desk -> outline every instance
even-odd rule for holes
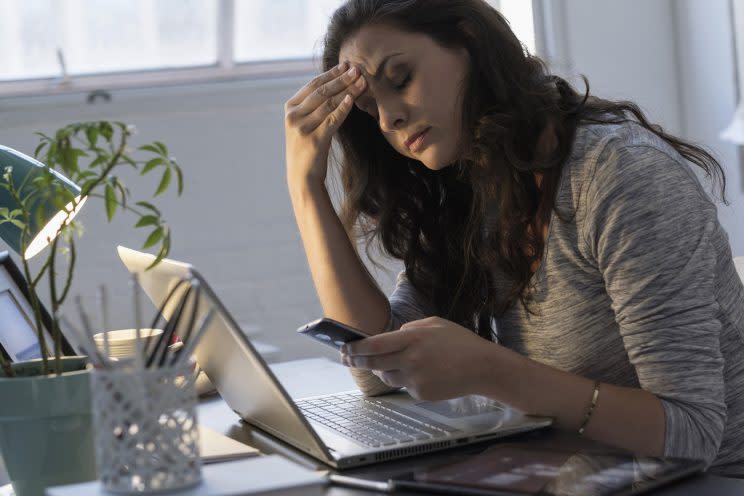
[[[274,364],[271,368],[293,398],[343,391],[356,388],[354,383],[345,367],[326,359],[310,359]],[[198,413],[200,423],[225,434],[234,439],[256,447],[265,452],[277,452],[303,465],[313,468],[327,468],[323,464],[312,458],[286,447],[244,424],[238,418],[220,398],[211,398],[200,403]],[[744,480],[730,479],[709,475],[700,475],[654,492],[660,496],[724,496],[744,494]],[[577,437],[549,431],[544,433],[519,437],[514,439],[522,439],[526,442],[564,442],[578,439]],[[328,496],[367,496],[382,493],[336,486],[329,486],[324,493]],[[365,470],[384,470],[393,463],[405,463],[405,459],[398,462],[389,462]],[[8,485],[0,487],[0,496],[12,496],[12,488]]]
[[[309,359],[273,364],[271,368],[290,395],[294,398],[345,391],[356,387],[347,370],[341,365],[326,359]],[[305,466],[313,468],[325,468],[323,464],[312,458],[291,449],[242,423],[220,398],[214,398],[201,402],[198,413],[200,422],[239,441],[252,445],[264,452],[273,452],[282,454]],[[653,493],[662,496],[717,496],[740,495],[744,494],[744,480],[730,479],[709,475],[700,475],[659,490]],[[338,486],[329,486],[324,493],[329,496],[362,496],[382,493]],[[539,435],[539,442],[588,442],[577,437],[550,431]],[[405,463],[405,459],[372,468],[383,470],[392,463]],[[538,436],[524,436],[525,442],[535,442]],[[404,493],[413,495],[422,493]]]

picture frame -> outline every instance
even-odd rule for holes
[[[35,329],[34,316],[28,286],[22,273],[13,261],[8,251],[0,251],[0,352],[7,361],[14,362],[28,360],[41,357],[41,351]],[[43,330],[46,340],[49,357],[55,355],[51,330],[51,318],[43,303],[39,302]],[[72,355],[76,354],[66,338],[62,332],[62,355]]]

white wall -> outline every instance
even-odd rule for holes
[[[592,93],[601,97],[620,100],[628,99],[638,103],[651,118],[673,133],[680,132],[680,103],[679,90],[676,80],[676,63],[674,21],[672,14],[671,0],[565,0],[566,53],[570,69],[575,74],[584,74],[589,80]]]
[[[682,124],[685,136],[706,146],[714,152],[726,170],[729,206],[719,206],[719,218],[728,232],[734,255],[744,255],[744,179],[739,147],[720,139],[719,134],[731,121],[737,97],[731,12],[728,0],[683,0],[676,3],[677,33],[680,67],[678,78],[683,104]]]
[[[744,185],[738,147],[719,139],[718,135],[729,123],[736,103],[735,72],[729,0],[544,0],[564,7],[552,19],[563,32],[554,36],[561,48],[555,67],[575,82],[577,73],[588,77],[593,95],[615,99],[630,99],[639,104],[652,121],[659,123],[667,130],[707,147],[721,163],[727,173],[729,206],[719,204],[719,219],[728,233],[734,254],[744,255]]]

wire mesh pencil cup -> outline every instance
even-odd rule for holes
[[[95,428],[95,443],[98,474],[103,489],[115,493],[151,493],[177,490],[196,485],[201,481],[201,462],[199,450],[199,435],[196,412],[195,363],[190,358],[195,344],[210,322],[214,314],[212,309],[196,324],[199,309],[200,289],[193,279],[181,279],[172,289],[160,307],[150,328],[155,328],[159,320],[169,314],[166,328],[153,343],[143,344],[140,339],[140,322],[137,316],[137,349],[134,356],[117,360],[100,353],[93,343],[96,366],[91,373],[92,398]],[[181,326],[183,314],[190,314],[187,325]],[[170,345],[177,337],[181,337],[180,347]],[[135,307],[139,307],[135,283]],[[175,303],[175,308],[166,311],[170,303]]]
[[[121,493],[146,493],[178,489],[192,486],[201,482],[201,469],[193,365],[188,363],[176,367],[109,369],[95,369],[92,374],[94,419],[96,434],[96,452],[99,477],[104,490]]]

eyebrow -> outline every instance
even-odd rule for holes
[[[396,56],[403,54],[400,52],[397,52],[390,54],[383,58],[383,59],[378,66],[377,69],[373,72],[372,77],[373,79],[378,80],[381,76],[381,74],[388,60]]]

